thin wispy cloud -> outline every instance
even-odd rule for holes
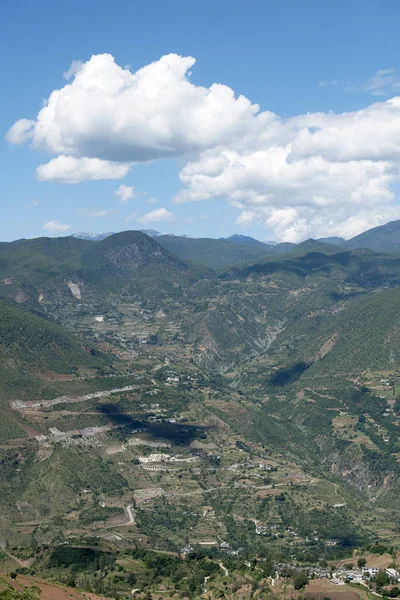
[[[392,93],[400,90],[400,77],[396,73],[394,68],[385,69],[379,70],[367,81],[364,87],[364,91],[370,91],[374,95],[378,95],[378,96]]]
[[[25,207],[25,208],[30,209],[34,209],[38,208],[41,204],[42,203],[38,200],[32,200],[31,202],[26,204]]]
[[[111,210],[97,209],[82,208],[78,210],[78,212],[81,216],[97,218],[106,217],[116,214],[115,211]]]
[[[352,78],[344,80],[335,79],[329,80],[322,80],[318,82],[317,86],[322,89],[325,88],[332,88],[336,87],[341,88],[346,92],[367,92],[377,96],[389,95],[396,93],[400,90],[400,78],[397,74],[395,68],[386,68],[379,70],[374,74],[366,79],[356,78]]]
[[[320,80],[317,85],[321,88],[334,87],[338,85],[340,81],[336,80],[330,80],[332,81],[326,80]]]
[[[126,222],[136,221],[139,213],[135,212],[127,216],[125,219]]]

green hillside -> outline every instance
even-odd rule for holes
[[[0,354],[4,361],[9,361],[28,372],[41,372],[70,373],[73,366],[79,364],[91,368],[95,368],[104,363],[104,357],[98,354],[89,346],[82,341],[77,340],[70,332],[38,314],[34,314],[6,300],[0,300]]]
[[[250,260],[261,259],[271,253],[270,248],[264,245],[246,245],[222,239],[197,238],[190,238],[166,235],[162,235],[156,238],[157,242],[166,249],[174,254],[184,260],[188,260],[203,264],[215,270],[220,270],[234,264],[246,262]]]
[[[67,330],[38,314],[34,314],[7,300],[0,299],[0,390],[2,417],[0,431],[0,439],[25,435],[17,424],[20,420],[15,413],[13,417],[9,407],[11,400],[40,399],[46,386],[46,380],[58,375],[77,376],[81,373],[96,373],[99,369],[110,368],[110,359],[96,349],[89,343],[77,337]]]
[[[0,248],[2,289],[0,328],[2,423],[0,431],[0,465],[3,481],[3,499],[0,503],[0,535],[8,535],[24,548],[33,536],[40,545],[71,540],[77,535],[175,552],[188,543],[211,541],[220,560],[219,539],[247,553],[305,556],[345,556],[352,548],[378,540],[396,543],[400,482],[398,427],[400,387],[400,260],[396,255],[378,253],[368,249],[344,250],[325,242],[308,240],[285,253],[243,259],[218,275],[203,266],[193,266],[141,232],[123,232],[97,242],[73,239],[20,241]],[[219,254],[211,242],[202,239],[202,253]],[[336,503],[343,508],[339,519],[328,519]],[[255,521],[268,529],[268,536],[255,533]]]
[[[381,254],[368,250],[340,251],[334,246],[312,241],[298,246],[290,253],[278,258],[269,258],[261,262],[252,263],[242,268],[236,267],[226,273],[225,278],[237,276],[246,277],[251,275],[264,276],[270,276],[276,273],[291,273],[300,277],[317,276],[325,278],[333,274],[334,278],[332,284],[340,278],[344,283],[357,284],[364,288],[399,285],[400,281],[400,257],[389,254]]]
[[[150,292],[156,293],[160,282],[170,288],[173,283],[184,284],[189,280],[197,277],[205,271],[199,268],[192,268],[157,244],[154,240],[141,232],[130,231],[112,235],[99,242],[93,242],[72,237],[56,238],[41,238],[2,244],[0,248],[0,294],[18,301],[44,308],[49,304],[64,304],[86,296],[86,300],[94,300],[106,291],[110,293],[137,293],[146,289]]]
[[[345,247],[350,249],[363,248],[368,248],[380,252],[400,252],[400,221],[396,220],[388,223],[384,225],[373,228],[356,236],[345,243]]]

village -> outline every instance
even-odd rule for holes
[[[397,569],[390,567],[384,568],[380,568],[376,566],[363,565],[365,561],[361,559],[358,565],[354,565],[348,564],[340,566],[326,566],[304,565],[300,566],[292,563],[279,563],[275,565],[276,574],[275,579],[290,577],[297,573],[302,573],[311,578],[320,579],[329,579],[333,584],[340,585],[344,585],[348,583],[367,585],[374,581],[378,574],[382,573],[387,584],[395,584],[400,582],[400,573]]]

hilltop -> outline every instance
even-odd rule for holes
[[[74,297],[79,299],[85,294],[94,299],[107,288],[109,293],[120,293],[124,290],[131,291],[148,289],[156,292],[159,279],[182,284],[197,276],[196,271],[164,249],[151,238],[142,232],[130,231],[111,235],[98,242],[78,239],[73,237],[53,238],[41,238],[4,243],[0,247],[0,294],[10,297],[18,301],[44,306],[48,303],[62,303]]]
[[[397,220],[378,227],[373,228],[347,241],[344,246],[351,249],[360,248],[368,248],[380,252],[400,252],[400,220]]]

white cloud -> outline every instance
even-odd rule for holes
[[[134,73],[117,65],[110,53],[93,56],[76,71],[73,80],[61,89],[52,92],[45,107],[40,110],[35,121],[21,120],[14,124],[8,135],[10,143],[22,143],[30,138],[34,148],[54,154],[59,154],[78,158],[85,157],[125,163],[177,156],[212,146],[223,141],[227,142],[236,136],[245,134],[259,109],[243,96],[235,97],[233,90],[224,85],[214,84],[209,88],[194,85],[187,79],[187,71],[196,63],[194,58],[170,54]]]
[[[48,222],[43,225],[43,229],[48,231],[52,233],[64,233],[70,230],[71,226],[66,224],[62,224],[55,220],[53,220]]]
[[[128,202],[128,200],[133,198],[137,195],[134,190],[134,186],[120,185],[114,193],[115,195],[119,197],[121,203],[123,204]]]
[[[136,218],[137,221],[142,224],[153,223],[161,221],[174,221],[174,214],[166,209],[164,208],[159,208],[145,214],[141,216]]]
[[[320,156],[331,161],[352,161],[369,160],[375,163],[381,161],[400,161],[400,97],[396,97],[390,100],[373,104],[362,110],[339,114],[329,113],[321,113],[309,114],[289,120],[289,124],[293,127],[293,134],[291,142],[290,155],[291,160],[314,155]]]
[[[120,164],[96,158],[82,158],[78,159],[71,156],[60,155],[47,163],[39,166],[36,171],[39,180],[56,182],[74,184],[89,180],[112,179],[118,179],[124,177],[129,171],[130,165],[124,164]]]
[[[198,201],[223,198],[240,211],[237,223],[245,228],[255,222],[271,230],[271,235],[287,241],[297,241],[305,237],[328,235],[355,235],[364,229],[365,219],[369,217],[371,225],[400,217],[400,207],[396,204],[392,185],[400,179],[400,97],[388,101],[374,104],[362,110],[343,114],[319,113],[302,115],[283,121],[276,116],[263,122],[263,113],[256,115],[261,124],[257,133],[251,133],[240,140],[205,151],[186,165],[179,175],[184,188],[176,196],[176,202]],[[290,213],[292,222],[286,220]]]
[[[21,119],[16,122],[7,132],[5,138],[10,144],[17,145],[21,145],[27,142],[32,136],[35,126],[35,121],[30,120],[26,119]]]
[[[71,79],[79,72],[81,68],[83,63],[79,60],[73,60],[69,68],[66,72],[63,73],[63,76],[67,81]]]
[[[79,214],[86,217],[106,217],[115,214],[115,211],[110,210],[82,208],[78,210]]]
[[[373,104],[361,110],[344,113],[309,113],[284,119],[269,111],[261,112],[258,106],[226,86],[215,83],[208,88],[195,85],[187,78],[195,59],[171,54],[133,73],[117,65],[110,54],[96,55],[69,73],[73,79],[61,89],[53,91],[34,121],[23,119],[13,125],[6,136],[10,143],[20,144],[30,140],[33,148],[57,156],[37,169],[39,179],[69,183],[98,179],[116,179],[124,177],[134,163],[173,157],[184,159],[186,163],[180,174],[182,188],[175,198],[179,203],[223,198],[240,213],[236,222],[244,227],[257,222],[270,231],[269,236],[294,242],[308,236],[337,235],[352,236],[367,226],[400,217],[400,208],[395,202],[394,185],[400,178],[400,97]],[[386,89],[397,89],[397,75],[392,69],[381,69],[362,86],[373,93]],[[145,224],[172,217],[172,213],[161,208],[141,216],[128,216]],[[320,82],[321,87],[339,85],[337,80]],[[118,195],[124,202],[128,191]],[[131,190],[130,186],[122,186],[118,189]]]
[[[148,199],[147,202],[147,203],[152,204],[154,204],[158,202],[158,199],[154,197],[152,197]]]

